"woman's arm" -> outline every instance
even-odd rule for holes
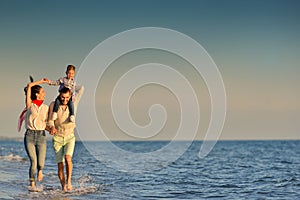
[[[49,107],[48,114],[48,118],[47,129],[45,130],[49,131],[49,134],[54,135],[55,135],[57,131],[55,127],[54,122],[52,119],[53,112],[54,102],[52,102]]]
[[[33,82],[28,83],[27,87],[26,98],[26,106],[27,110],[31,105],[32,103],[31,96],[31,87],[34,87],[32,86],[45,83],[49,83],[49,80],[44,78],[43,79]]]

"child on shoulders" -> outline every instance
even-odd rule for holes
[[[59,92],[64,87],[66,87],[70,89],[72,93],[71,99],[68,104],[69,111],[70,115],[69,114],[69,119],[71,122],[75,122],[75,117],[74,104],[76,97],[77,92],[82,89],[84,88],[81,86],[76,86],[76,83],[74,79],[75,73],[75,66],[71,65],[68,65],[67,68],[65,77],[62,77],[57,80],[51,80],[49,81],[49,85],[55,86],[59,86]],[[53,109],[53,113],[52,120],[56,120],[57,118],[57,113],[58,109],[61,104],[60,99],[57,97],[55,100],[54,106]]]

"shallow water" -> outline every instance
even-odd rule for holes
[[[74,165],[73,174],[73,192],[67,192],[61,191],[57,175],[57,171],[51,142],[48,142],[47,156],[45,165],[43,181],[36,185],[42,192],[28,192],[28,173],[29,163],[24,148],[23,142],[17,141],[0,141],[0,199],[124,199],[297,199],[300,195],[300,141],[219,141],[209,155],[201,160],[197,155],[202,142],[194,142],[186,152],[177,160],[164,167],[155,170],[142,173],[126,172],[119,171],[111,165],[92,156],[82,142],[77,142],[73,158]],[[157,150],[169,142],[115,142],[116,145],[128,151],[137,151],[144,152]],[[112,152],[104,152],[117,161],[117,155]],[[93,142],[88,145],[100,145],[105,146],[105,142]],[[142,163],[146,168],[150,161],[148,156]],[[177,142],[179,150],[185,142]]]

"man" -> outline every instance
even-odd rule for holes
[[[72,189],[71,179],[73,166],[72,160],[72,156],[74,151],[75,143],[74,128],[75,130],[75,123],[69,120],[69,112],[68,103],[70,100],[72,95],[70,89],[66,88],[62,88],[60,92],[59,97],[61,104],[59,107],[57,114],[57,119],[52,120],[54,101],[50,104],[49,113],[49,121],[48,123],[50,127],[50,134],[53,135],[53,145],[55,153],[55,158],[58,165],[58,175],[62,188],[62,190],[67,191],[71,191]],[[64,161],[66,164],[66,178],[64,171]],[[81,90],[77,103],[79,100],[82,93]],[[76,101],[75,104],[76,107]]]

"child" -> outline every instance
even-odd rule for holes
[[[59,92],[62,88],[66,87],[70,89],[72,93],[72,95],[71,99],[68,104],[69,111],[70,115],[69,114],[69,119],[71,122],[75,122],[74,107],[75,96],[76,94],[77,88],[81,88],[80,86],[76,86],[76,83],[74,79],[75,73],[75,66],[71,65],[68,65],[67,68],[66,73],[66,77],[62,77],[57,80],[51,81],[50,81],[49,85],[58,86],[59,84]],[[57,97],[55,101],[53,109],[53,113],[52,120],[56,120],[57,118],[57,113],[58,109],[61,104],[59,98]]]

